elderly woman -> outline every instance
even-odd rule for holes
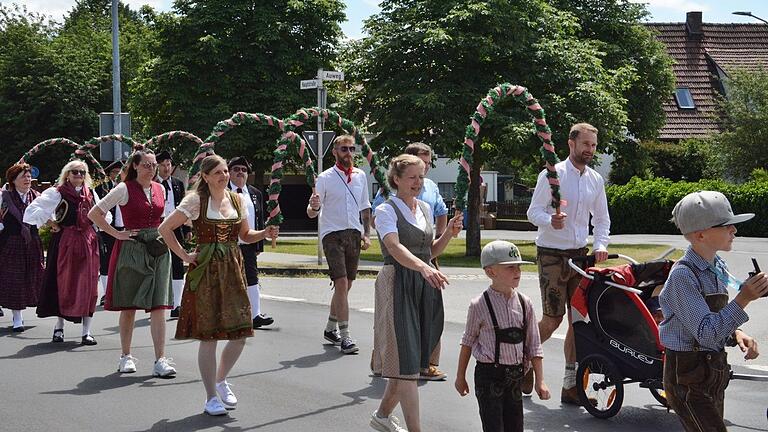
[[[31,179],[30,166],[24,163],[11,166],[6,172],[8,183],[8,190],[4,190],[0,196],[0,258],[0,282],[0,305],[12,309],[14,332],[23,332],[25,328],[22,313],[25,308],[37,306],[44,273],[44,261],[41,243],[37,228],[23,222],[23,216],[27,208],[40,194],[31,188]]]
[[[246,288],[243,258],[238,243],[238,239],[251,243],[278,236],[278,227],[271,226],[259,231],[250,229],[246,219],[245,204],[237,193],[228,190],[229,174],[226,161],[217,155],[205,157],[201,164],[201,177],[194,189],[188,193],[176,209],[161,225],[159,231],[173,252],[190,265],[185,284],[175,339],[200,339],[198,362],[202,380],[207,394],[204,412],[210,415],[224,415],[228,409],[234,409],[238,402],[226,379],[245,346],[245,338],[253,335],[251,309]],[[187,221],[191,219],[198,244],[196,253],[186,253],[172,231]],[[217,369],[216,352],[217,340],[228,340],[224,348]]]
[[[460,212],[448,222],[448,227],[438,239],[434,239],[432,224],[433,219],[429,205],[416,198],[422,189],[424,176],[424,162],[417,156],[405,154],[391,160],[387,183],[398,192],[376,209],[376,228],[381,241],[384,265],[375,282],[374,371],[389,379],[379,407],[371,417],[370,426],[379,431],[405,431],[392,413],[399,402],[404,414],[408,431],[420,432],[418,386],[420,371],[429,367],[430,356],[439,342],[443,330],[444,318],[441,290],[448,282],[446,276],[430,265],[431,258],[438,255],[444,250],[451,238],[461,231],[463,220]]]
[[[72,160],[64,166],[55,187],[47,188],[39,198],[33,201],[27,208],[23,218],[24,222],[39,227],[48,223],[53,233],[49,244],[42,291],[37,310],[38,317],[58,316],[58,320],[54,328],[52,342],[59,343],[64,342],[64,320],[82,324],[81,344],[86,345],[96,345],[96,341],[90,333],[90,327],[98,296],[98,288],[99,250],[96,232],[86,213],[98,202],[98,197],[91,188],[91,179],[86,162],[79,160]]]
[[[176,375],[171,359],[165,357],[165,310],[172,308],[173,300],[170,282],[170,254],[167,249],[158,239],[158,227],[162,220],[165,201],[165,188],[154,180],[158,164],[152,151],[139,148],[129,157],[125,180],[112,189],[96,207],[87,215],[99,228],[116,239],[110,259],[105,305],[105,310],[120,311],[119,324],[122,353],[118,365],[118,373],[136,373],[136,359],[131,354],[131,345],[136,311],[140,309],[150,313],[150,329],[156,358],[152,376],[166,378]],[[105,216],[119,204],[125,230],[121,231],[110,225]]]

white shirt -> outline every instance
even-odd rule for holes
[[[157,181],[161,186],[163,181],[167,181],[168,187],[167,189],[163,184],[166,193],[165,203],[163,217],[166,218],[175,210],[175,199],[170,175],[167,179],[163,179],[158,176]]]
[[[605,190],[605,181],[599,173],[587,166],[582,174],[569,159],[555,165],[560,183],[561,199],[567,202],[561,206],[561,211],[567,214],[564,228],[556,231],[551,225],[551,218],[555,211],[551,204],[551,190],[545,170],[540,173],[527,214],[528,220],[539,228],[535,242],[537,246],[565,250],[585,247],[588,241],[589,219],[591,214],[594,228],[594,251],[606,250],[609,243],[610,221]]]
[[[364,233],[360,212],[371,208],[365,172],[357,168],[353,168],[351,183],[347,183],[347,176],[334,165],[320,174],[316,181],[316,192],[320,198],[321,207],[319,215],[319,233],[320,241],[326,235],[333,232],[354,229]]]
[[[122,182],[110,190],[104,198],[98,202],[97,206],[107,214],[114,206],[126,206],[129,200],[129,192],[126,183]],[[148,188],[142,188],[148,202],[151,202],[151,186]],[[163,195],[165,191],[163,187]]]
[[[242,207],[245,211],[245,218],[247,221],[250,230],[256,230],[255,217],[255,208],[249,192],[247,185],[241,188],[242,192],[238,193],[237,191],[238,187],[232,182],[230,182],[231,191],[239,195],[241,202],[243,206]],[[242,240],[238,240],[238,244],[246,244]]]
[[[225,199],[221,201],[221,209],[215,210],[211,199],[209,196],[206,215],[207,219],[214,220],[227,220],[237,218],[237,212],[229,199],[229,195],[225,193]],[[184,214],[191,220],[197,220],[200,215],[200,196],[195,192],[190,192],[182,200],[176,210]],[[240,199],[241,209],[244,204],[242,196]]]
[[[395,210],[390,205],[385,202],[375,209],[376,215],[375,222],[376,230],[382,239],[389,233],[397,233],[397,215]],[[400,211],[407,222],[423,231],[427,230],[427,220],[432,221],[432,216],[431,211],[425,215],[418,204],[415,216],[402,199],[392,196],[390,198]]]
[[[30,204],[24,212],[23,221],[25,223],[41,227],[50,220],[54,219],[54,214],[57,206],[62,201],[62,197],[59,191],[54,187],[50,187],[43,191],[41,195]],[[97,207],[101,201],[97,193],[91,188],[94,199],[94,203]],[[110,224],[112,220],[112,215],[107,211],[105,218]],[[79,192],[83,187],[79,187],[75,189]],[[98,229],[95,224],[93,226]]]

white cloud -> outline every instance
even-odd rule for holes
[[[707,5],[699,2],[687,0],[629,0],[633,3],[646,3],[650,8],[659,9],[667,9],[679,12],[698,11],[705,12],[710,11],[711,8]]]
[[[62,19],[75,5],[75,0],[0,0],[0,4],[9,6],[13,3],[24,5],[28,11],[39,13],[50,16],[57,20]],[[171,0],[122,0],[133,9],[137,10],[143,5],[147,4],[158,10],[166,11],[170,10]]]

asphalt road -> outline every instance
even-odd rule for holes
[[[0,427],[2,431],[28,430],[85,431],[250,431],[369,431],[368,420],[383,392],[385,380],[369,377],[368,363],[372,342],[372,280],[357,281],[351,295],[351,329],[361,348],[360,355],[341,355],[335,347],[324,345],[321,334],[328,311],[326,304],[331,294],[326,280],[300,278],[288,279],[264,278],[263,309],[277,319],[275,328],[255,332],[229,379],[240,401],[238,409],[222,419],[201,414],[205,397],[196,366],[197,342],[172,340],[176,322],[169,322],[167,353],[174,358],[179,373],[175,379],[151,378],[152,348],[146,314],[138,314],[133,353],[139,360],[137,374],[119,375],[115,372],[120,352],[116,313],[99,311],[95,316],[93,329],[99,345],[92,347],[79,346],[80,326],[68,324],[65,330],[66,343],[53,345],[50,341],[54,319],[35,319],[31,310],[25,315],[28,331],[18,334],[9,332],[10,317],[0,318],[0,380],[1,384]],[[562,378],[562,340],[559,336],[545,343],[545,378],[554,396],[549,402],[533,397],[524,401],[526,431],[616,431],[681,430],[675,416],[656,403],[648,391],[633,385],[626,386],[625,404],[617,416],[608,420],[597,420],[578,407],[562,407],[559,402],[559,389]],[[426,383],[420,387],[422,425],[425,431],[480,431],[476,400],[472,397],[459,398],[452,385],[467,301],[484,290],[486,282],[476,275],[453,275],[445,297],[447,321],[444,334],[442,367],[450,376],[447,382]],[[726,416],[730,431],[768,431],[766,383],[733,381],[726,395]],[[538,304],[534,275],[526,275],[522,287]],[[768,335],[762,322],[753,328],[763,343]],[[752,311],[753,317],[766,317],[765,304]],[[734,367],[739,372],[755,372],[742,366]],[[768,364],[762,357],[758,364]]]

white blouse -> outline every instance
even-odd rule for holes
[[[107,214],[114,206],[126,206],[129,200],[129,192],[127,186],[123,181],[109,191],[107,195],[98,203],[98,207]],[[142,188],[148,201],[151,202],[151,186],[148,188]],[[161,188],[163,191],[163,196],[165,196],[165,189]]]
[[[382,239],[389,233],[398,232],[397,227],[397,216],[396,212],[390,205],[385,202],[377,207],[375,211],[376,216],[375,221],[376,230]],[[401,199],[395,196],[391,196],[390,198],[403,215],[407,222],[423,231],[427,230],[427,221],[432,221],[431,208],[426,215],[422,210],[422,206],[417,205],[415,215]]]
[[[237,212],[229,198],[230,194],[225,194],[225,198],[222,202],[219,210],[214,209],[210,196],[208,202],[206,217],[212,220],[229,220],[237,217]],[[200,196],[195,192],[189,192],[182,200],[176,210],[181,212],[191,220],[197,220],[200,215]],[[236,194],[240,202],[240,207],[242,210],[245,206],[242,196]]]
[[[24,213],[23,221],[28,224],[41,227],[54,218],[55,209],[63,199],[56,187],[49,187],[36,199],[29,205]],[[101,200],[97,193],[91,188],[95,203],[97,207]],[[111,223],[112,219],[111,213],[107,213],[106,218],[108,223]],[[79,192],[83,188],[81,187],[75,189]]]

